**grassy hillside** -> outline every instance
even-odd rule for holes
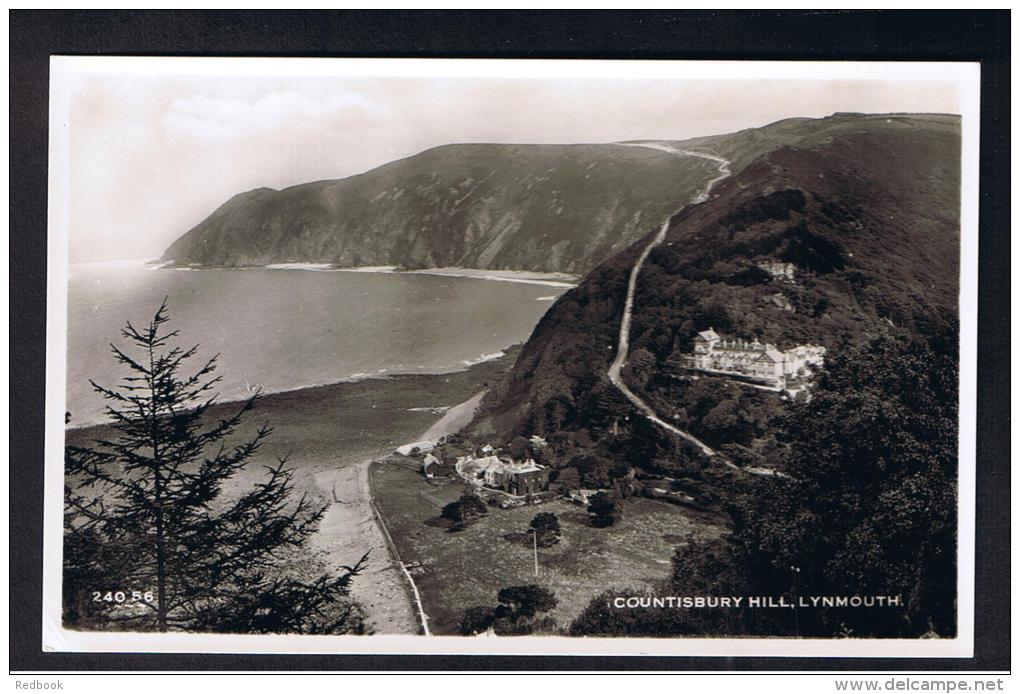
[[[490,269],[557,271],[581,274],[622,249],[681,206],[711,176],[712,166],[703,159],[677,156],[648,148],[613,145],[521,145],[463,144],[436,148],[347,179],[304,184],[283,190],[258,189],[236,196],[166,249],[163,259],[174,263],[213,266],[240,266],[287,262],[333,263],[341,266],[395,265],[413,268],[455,266]]]
[[[958,134],[959,118],[953,115],[935,114],[882,114],[838,113],[826,118],[789,118],[758,128],[751,128],[731,133],[694,138],[676,143],[683,147],[714,151],[730,160],[732,170],[737,173],[746,166],[777,149],[788,146],[795,146],[802,149],[813,147],[836,138],[863,134],[880,128],[888,134],[899,131],[922,130],[926,132],[941,131]]]

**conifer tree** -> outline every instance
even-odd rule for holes
[[[316,529],[326,507],[318,507],[304,495],[294,499],[293,472],[282,458],[265,467],[265,478],[246,489],[225,494],[225,487],[254,457],[272,429],[263,423],[249,439],[237,433],[243,419],[256,405],[258,392],[223,418],[214,413],[217,356],[189,375],[183,370],[198,351],[173,345],[179,333],[167,330],[168,315],[165,299],[147,327],[139,330],[129,323],[122,331],[128,347],[110,346],[116,359],[128,373],[116,388],[91,383],[106,400],[112,434],[95,441],[92,447],[66,446],[64,581],[65,625],[82,628],[203,631],[254,633],[342,633],[362,630],[359,607],[349,599],[350,583],[362,570],[368,554],[336,575],[301,576],[291,568],[301,563],[298,552]]]

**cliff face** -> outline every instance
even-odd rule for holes
[[[184,265],[241,266],[288,262],[332,263],[341,266],[394,265],[411,268],[456,266],[478,268],[581,273],[620,251],[683,204],[713,173],[711,162],[641,147],[614,145],[508,145],[466,144],[436,148],[350,178],[304,184],[283,190],[259,189],[235,196],[167,249],[162,260]]]
[[[734,141],[748,143],[762,154],[733,163],[739,172],[717,186],[708,202],[687,207],[673,218],[664,242],[652,252],[641,273],[635,295],[627,381],[642,397],[674,412],[688,430],[712,439],[709,415],[726,400],[704,384],[673,379],[677,357],[689,351],[695,332],[713,327],[723,335],[774,343],[784,349],[808,342],[825,346],[832,355],[882,336],[930,336],[949,330],[958,313],[959,265],[959,119],[951,116],[845,116],[819,120],[787,121],[772,127],[773,133],[748,132],[700,144],[732,156]],[[579,286],[562,296],[538,325],[505,382],[491,392],[471,429],[479,435],[499,438],[566,431],[596,432],[625,409],[605,373],[614,356],[628,274],[652,233],[593,270]],[[762,423],[780,406],[776,400],[733,405],[740,417],[760,407]],[[793,263],[794,281],[773,277],[758,266],[768,262]],[[748,421],[742,443],[754,442],[756,421]]]

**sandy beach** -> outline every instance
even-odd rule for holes
[[[368,458],[360,462],[317,473],[314,478],[321,491],[333,500],[322,521],[312,544],[331,570],[339,570],[356,562],[367,551],[371,552],[367,570],[352,584],[352,595],[367,612],[369,625],[374,634],[412,634],[420,632],[420,620],[413,605],[408,582],[380,527],[381,521],[372,506],[372,494],[368,469],[374,458]],[[466,401],[451,408],[417,440],[433,442],[460,429],[469,423],[484,395],[483,391]]]
[[[470,423],[484,395],[483,390],[468,400],[447,410],[441,419],[431,426],[420,439],[436,442],[443,437],[456,432]]]
[[[419,632],[419,622],[412,605],[406,581],[387,544],[371,504],[371,493],[368,480],[368,467],[373,459],[368,459],[355,464],[315,474],[315,481],[325,493],[336,500],[328,507],[312,545],[329,569],[339,571],[344,567],[353,565],[365,552],[370,552],[366,570],[352,583],[352,595],[367,613],[368,626],[373,633],[386,634],[414,634]]]

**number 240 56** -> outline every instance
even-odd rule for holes
[[[141,602],[152,603],[155,599],[152,591],[134,591],[92,591],[92,602],[122,603],[131,602]]]

